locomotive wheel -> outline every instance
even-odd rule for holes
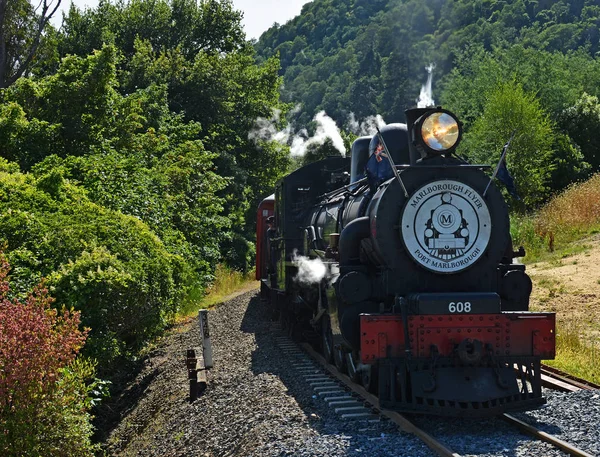
[[[376,394],[378,390],[378,371],[376,366],[372,365],[362,365],[359,374],[361,383],[365,389],[371,393]]]
[[[324,315],[321,321],[321,340],[322,352],[325,359],[328,363],[333,363],[333,337],[330,324],[329,317]]]

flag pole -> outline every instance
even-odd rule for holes
[[[405,186],[402,180],[399,172],[396,167],[394,163],[391,155],[389,151],[378,126],[376,126],[377,134],[379,140],[383,146],[384,150],[385,150],[386,156],[393,171],[396,178],[400,184],[404,192],[405,197],[409,199],[409,195]]]
[[[511,142],[513,139],[517,131],[517,129],[515,129],[512,134],[510,138],[504,146],[502,152],[501,157],[483,193],[483,194],[484,199],[490,186],[494,178],[496,177],[502,163],[505,158]]]

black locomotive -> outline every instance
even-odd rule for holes
[[[453,114],[440,108],[417,108],[406,111],[407,124],[391,124],[372,137],[361,137],[353,143],[351,159],[332,157],[300,168],[278,182],[274,195],[264,200],[258,209],[257,242],[257,279],[261,280],[261,295],[271,303],[288,327],[308,335],[317,335],[325,357],[379,396],[380,406],[401,411],[474,416],[498,414],[505,411],[532,407],[546,402],[541,393],[540,360],[553,358],[555,353],[555,314],[528,312],[532,284],[523,265],[515,264],[507,205],[482,165],[471,165],[454,153],[461,139],[461,125]],[[305,278],[301,270],[311,267],[307,259],[318,263],[316,273]]]

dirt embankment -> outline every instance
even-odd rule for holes
[[[533,281],[534,286],[531,301],[532,310],[557,312],[557,322],[566,325],[575,325],[591,337],[600,337],[600,239],[585,240],[586,249],[581,253],[556,260],[528,265],[527,270]]]

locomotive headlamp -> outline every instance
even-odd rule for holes
[[[456,144],[459,137],[459,128],[457,120],[448,114],[438,112],[427,117],[424,121],[421,128],[421,134],[424,142],[432,149],[439,151],[444,151],[450,149]]]
[[[440,108],[427,111],[416,120],[413,128],[412,137],[413,142],[423,157],[436,155],[450,153],[457,147],[462,135],[462,130],[461,125],[456,117],[449,111]]]

